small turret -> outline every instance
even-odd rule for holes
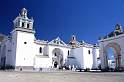
[[[115,27],[115,32],[122,33],[123,31],[123,29],[121,25],[120,24],[116,24]]]
[[[77,44],[76,38],[75,35],[72,35],[71,40],[69,43],[72,47],[72,48],[76,48]]]

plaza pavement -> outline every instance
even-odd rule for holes
[[[124,82],[124,72],[80,72],[64,71],[48,72],[22,72],[12,71],[14,72],[10,71],[0,71],[0,82]]]

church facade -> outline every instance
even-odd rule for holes
[[[31,69],[50,68],[58,68],[69,67],[69,66],[77,68],[84,69],[88,68],[93,69],[98,68],[98,65],[97,60],[99,57],[99,47],[96,45],[89,44],[84,42],[79,42],[77,41],[75,36],[73,35],[70,42],[67,44],[58,37],[55,39],[54,39],[51,41],[37,40],[35,37],[35,31],[33,27],[33,24],[34,20],[27,17],[27,11],[24,7],[21,11],[21,13],[17,16],[13,22],[14,24],[14,29],[11,31],[9,36],[6,36],[1,34],[0,37],[0,64],[1,68],[7,68],[11,67],[18,70],[27,69]]]

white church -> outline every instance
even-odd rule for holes
[[[8,36],[1,34],[0,35],[0,67],[3,68],[12,68],[16,70],[22,70],[26,69],[27,70],[31,70],[47,68],[52,68],[50,69],[68,67],[80,69],[88,69],[86,68],[93,69],[98,69],[99,53],[99,47],[100,46],[96,45],[89,44],[85,42],[84,41],[80,42],[77,41],[75,36],[73,35],[71,38],[70,42],[67,44],[58,37],[57,38],[50,41],[38,40],[35,37],[35,33],[36,33],[33,27],[33,24],[34,20],[27,17],[27,11],[24,7],[19,15],[20,16],[17,16],[13,22],[14,23],[14,27],[9,36]]]

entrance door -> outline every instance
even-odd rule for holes
[[[58,62],[56,60],[54,63],[54,68],[57,68]]]

